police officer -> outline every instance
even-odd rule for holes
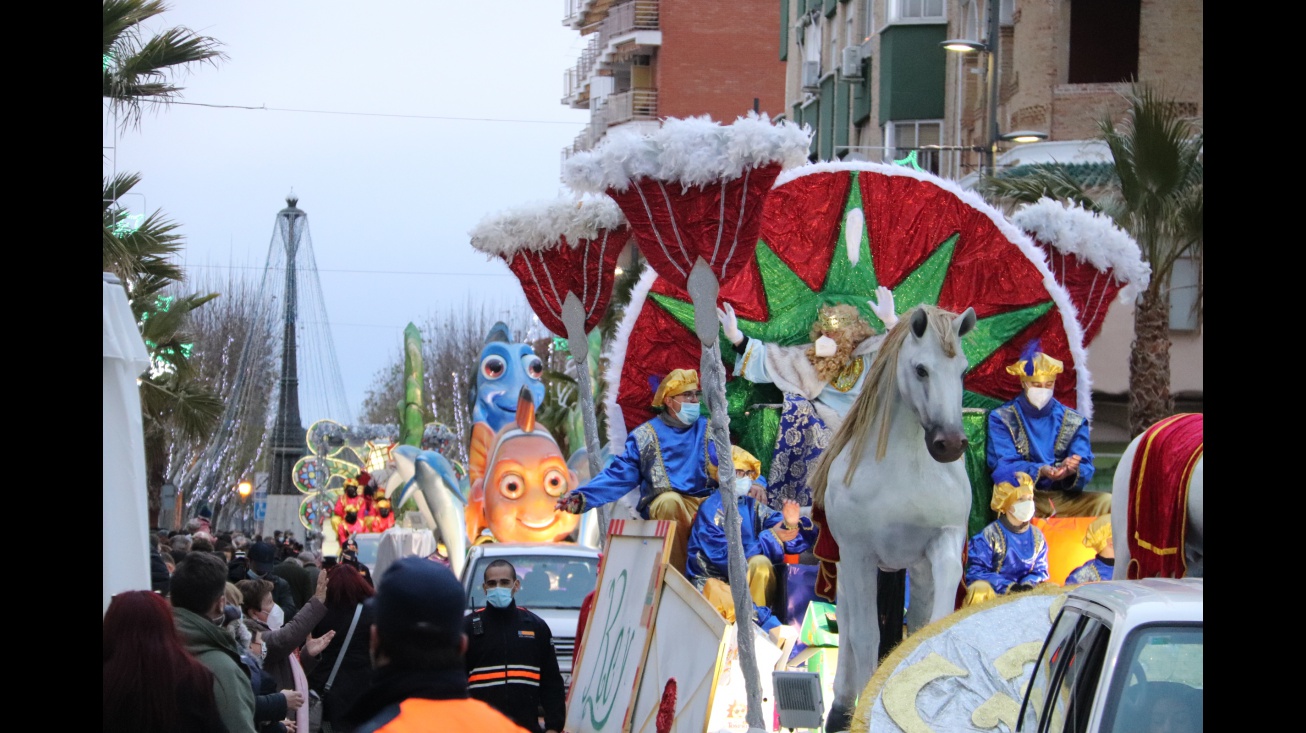
[[[467,616],[464,630],[470,642],[465,656],[469,694],[495,708],[521,726],[536,733],[561,731],[565,721],[565,690],[547,623],[534,613],[515,605],[515,595],[522,585],[513,565],[506,560],[499,559],[490,563],[484,572],[483,585],[488,605]],[[541,708],[543,712],[544,726],[539,725]]]

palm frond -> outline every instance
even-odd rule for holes
[[[1045,197],[1078,203],[1087,210],[1096,212],[1101,210],[1099,203],[1065,168],[1055,163],[1027,165],[1028,172],[1019,176],[983,176],[976,186],[976,190],[988,200],[1000,203],[1033,203]]]
[[[122,127],[138,126],[141,118],[143,103],[166,103],[179,95],[183,87],[176,83],[176,78],[197,63],[216,63],[227,58],[221,50],[221,42],[182,26],[165,29],[147,38],[142,37],[142,22],[167,10],[167,6],[157,0],[104,0],[104,39],[103,98],[116,111],[125,112]]]
[[[168,378],[160,379],[149,378],[142,381],[140,390],[143,414],[148,424],[146,430],[165,430],[172,426],[187,440],[200,438],[215,428],[223,413],[224,404],[221,398],[194,380]]]

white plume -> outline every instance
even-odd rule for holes
[[[612,230],[624,225],[626,220],[616,203],[605,195],[586,194],[578,198],[567,198],[528,204],[485,217],[469,233],[473,247],[492,256],[510,257],[520,250],[540,251],[556,245],[561,238],[565,238],[568,245],[574,249],[582,241],[596,238],[601,230]]]

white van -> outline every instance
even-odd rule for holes
[[[1071,591],[1046,637],[1022,704],[1016,730],[1031,733],[1201,733],[1203,705],[1203,579],[1156,579],[1091,582]]]

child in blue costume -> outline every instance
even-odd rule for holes
[[[1096,557],[1070,573],[1065,581],[1065,585],[1112,580],[1114,573],[1114,553],[1111,522],[1109,515],[1097,519],[1089,526],[1082,543],[1096,552]]]
[[[970,539],[967,548],[968,560],[965,575],[967,592],[963,607],[983,602],[997,595],[1028,590],[1048,580],[1048,545],[1043,532],[1029,523],[1034,515],[1034,481],[1027,473],[1019,472],[1015,474],[1019,484],[1001,483],[994,487],[991,507],[1000,517]]]

